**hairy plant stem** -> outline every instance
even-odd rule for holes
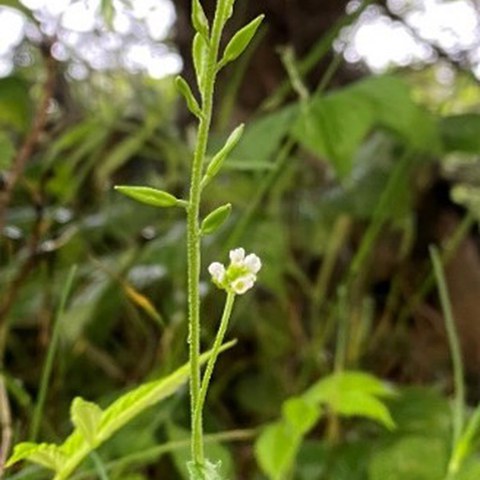
[[[235,294],[231,292],[228,292],[220,324],[213,344],[211,357],[208,359],[204,375],[201,383],[201,387],[198,399],[198,403],[196,405],[195,417],[196,422],[201,422],[203,408],[204,406],[210,382],[216,361],[219,355],[221,346],[223,342],[233,307],[235,298]]]
[[[203,78],[200,84],[200,91],[202,99],[202,115],[199,123],[197,141],[193,157],[187,215],[187,248],[188,270],[188,308],[189,330],[189,355],[191,372],[190,381],[191,421],[192,434],[191,453],[193,462],[201,467],[204,463],[202,414],[197,407],[200,391],[200,310],[199,286],[201,262],[201,239],[199,215],[201,196],[201,182],[205,157],[212,118],[214,88],[218,67],[218,54],[221,36],[227,13],[230,0],[218,0],[208,51],[205,61],[205,68]],[[198,415],[198,419],[194,418]]]

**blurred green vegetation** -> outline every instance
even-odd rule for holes
[[[212,457],[221,459],[225,474],[231,479],[443,480],[451,454],[451,369],[443,335],[432,338],[430,331],[444,331],[428,258],[422,255],[429,243],[438,242],[446,264],[469,239],[475,239],[480,211],[480,88],[470,73],[458,72],[452,86],[438,84],[434,64],[420,71],[407,68],[379,76],[369,75],[348,85],[291,97],[268,113],[256,111],[218,181],[206,188],[204,212],[230,201],[235,208],[220,232],[204,241],[204,265],[226,257],[229,249],[241,245],[262,257],[263,267],[256,290],[238,302],[229,335],[238,339],[237,345],[222,356],[213,382],[206,417],[207,441]],[[123,72],[92,72],[87,81],[72,81],[48,52],[38,53],[35,64],[0,80],[0,231],[0,363],[11,410],[13,443],[29,439],[42,373],[62,292],[72,266],[78,266],[64,314],[59,317],[59,340],[37,441],[60,442],[70,433],[69,406],[76,395],[105,406],[138,384],[160,378],[184,363],[187,357],[185,223],[179,212],[140,206],[112,190],[115,184],[149,185],[184,196],[188,178],[192,132],[188,122],[179,122],[180,101],[171,78],[156,80]],[[123,480],[187,478],[189,408],[186,388],[182,388],[157,407],[148,409],[97,450],[72,478],[104,478]],[[435,213],[421,214],[428,194],[437,185],[447,186],[448,208],[455,220],[445,234],[438,234]],[[222,300],[209,281],[204,267],[203,299],[205,347],[213,340]],[[480,478],[478,439],[475,431],[467,458],[454,478],[460,480]],[[10,469],[6,479],[50,479],[46,470],[25,465]],[[320,393],[319,383],[337,380],[333,372],[348,379],[329,393]],[[322,415],[301,402],[316,388]],[[472,408],[480,399],[476,383],[466,383]],[[226,138],[227,131],[216,130],[210,152]],[[111,17],[110,2],[102,2],[104,15]],[[61,102],[60,85],[68,93],[69,103]],[[467,370],[474,378],[479,373],[466,360]],[[19,174],[11,191],[8,186],[14,172]],[[348,383],[356,371],[363,381]]]

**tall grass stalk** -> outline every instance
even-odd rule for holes
[[[32,442],[37,439],[39,431],[45,403],[53,367],[53,363],[59,340],[61,321],[65,311],[66,303],[72,287],[77,268],[75,264],[70,270],[68,274],[67,279],[62,292],[58,309],[54,321],[52,336],[49,344],[46,358],[42,373],[38,397],[35,407],[32,420],[29,437]]]

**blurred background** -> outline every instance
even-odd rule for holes
[[[246,430],[250,433],[280,416],[282,402],[336,369],[363,370],[393,383],[401,393],[388,404],[398,427],[394,434],[366,421],[345,421],[332,436],[331,423],[319,423],[302,448],[294,474],[284,478],[306,479],[433,480],[443,478],[436,466],[447,460],[450,424],[448,399],[453,390],[451,358],[428,251],[435,244],[441,251],[465,369],[466,403],[473,408],[480,400],[480,244],[478,234],[480,207],[480,5],[473,0],[323,0],[240,0],[227,29],[229,35],[261,12],[267,19],[248,51],[220,75],[209,155],[215,152],[238,122],[248,122],[245,135],[216,181],[205,192],[202,213],[232,201],[233,215],[216,235],[205,239],[202,292],[205,348],[211,344],[222,306],[222,296],[209,282],[205,266],[214,260],[225,261],[230,248],[241,246],[260,255],[264,264],[257,288],[237,302],[229,334],[240,341],[219,363],[206,414],[207,431]],[[179,212],[139,205],[113,191],[115,184],[150,185],[185,198],[196,125],[174,88],[173,77],[180,72],[194,85],[191,50],[190,0],[0,0],[0,362],[4,381],[0,388],[3,450],[28,437],[56,311],[71,266],[78,265],[62,325],[38,440],[59,442],[71,429],[68,406],[76,394],[105,406],[132,386],[168,373],[187,360],[185,220]],[[105,463],[188,435],[188,394],[184,389],[159,408],[146,412],[99,450]],[[189,449],[177,449],[171,454],[127,462],[109,469],[110,479],[186,478],[183,464]],[[275,478],[261,473],[250,441],[214,445],[232,479]],[[50,478],[41,469],[28,466],[6,478]],[[473,461],[463,480],[480,478],[480,460]],[[201,2],[212,19],[215,1]],[[83,478],[98,478],[85,464]]]

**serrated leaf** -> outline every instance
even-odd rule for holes
[[[206,41],[209,35],[209,23],[202,6],[199,0],[192,0],[192,13],[191,17],[194,28],[199,34],[203,36]]]
[[[205,67],[207,59],[208,51],[208,45],[204,37],[198,32],[194,37],[192,45],[192,53],[193,61],[197,79],[197,83],[200,90],[201,90],[204,82]]]
[[[202,221],[201,228],[201,235],[208,235],[214,233],[228,218],[231,212],[232,205],[229,203],[216,209],[212,212]]]
[[[95,445],[98,428],[100,424],[101,418],[103,413],[100,407],[94,403],[86,401],[80,397],[78,397],[73,400],[71,407],[71,418],[72,422],[89,444],[93,446]]]
[[[180,205],[181,201],[174,196],[164,191],[150,187],[134,186],[115,186],[114,188],[121,193],[139,202],[152,206],[165,208],[166,207],[171,207]]]
[[[176,76],[175,83],[177,88],[184,98],[189,109],[199,120],[202,116],[202,112],[200,107],[187,82],[180,76]]]
[[[233,132],[229,136],[225,144],[222,148],[213,158],[209,164],[206,171],[206,176],[210,179],[214,177],[218,173],[227,157],[239,142],[242,136],[244,129],[244,124],[241,124],[233,130]]]
[[[13,454],[8,460],[5,466],[8,468],[19,461],[24,460],[28,460],[32,462],[55,471],[59,471],[66,459],[65,455],[61,451],[58,446],[51,444],[44,443],[38,444],[30,442],[24,442],[16,445]]]
[[[264,15],[259,15],[235,34],[227,45],[224,52],[223,57],[219,64],[219,69],[239,57],[243,53],[250,43],[264,18]]]

